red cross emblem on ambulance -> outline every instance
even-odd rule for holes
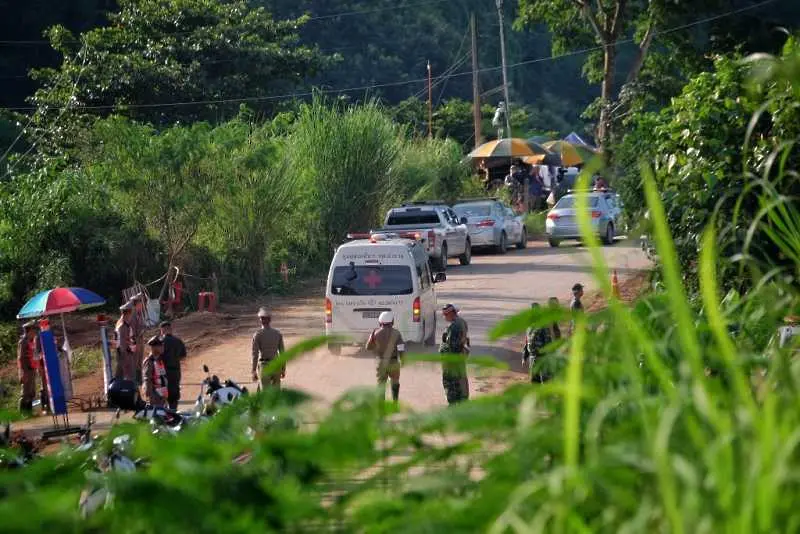
[[[381,276],[375,271],[371,270],[367,276],[363,279],[366,283],[371,289],[375,289],[381,284],[382,280]]]

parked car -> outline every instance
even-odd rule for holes
[[[569,191],[567,195],[563,196],[548,213],[546,221],[546,231],[550,246],[557,247],[561,241],[569,239],[580,239],[581,236],[576,216],[576,207],[579,194],[586,194],[588,198],[592,228],[606,245],[613,245],[618,230],[624,233],[624,228],[622,207],[618,194],[609,190],[586,192]]]
[[[493,247],[499,254],[504,254],[510,244],[514,244],[520,249],[527,247],[527,233],[523,216],[515,214],[513,210],[500,200],[493,198],[489,199],[462,200],[453,206],[453,210],[459,217],[466,218],[470,239],[473,247]]]
[[[401,207],[393,208],[388,211],[383,227],[376,233],[385,232],[392,233],[399,232],[419,234],[421,240],[434,268],[439,271],[446,271],[448,258],[454,257],[458,258],[461,265],[468,265],[471,261],[471,242],[468,231],[466,219],[460,219],[453,210],[443,202],[417,202],[405,204]]]
[[[402,234],[350,234],[352,240],[339,246],[330,265],[325,296],[325,334],[331,336],[341,336],[355,343],[364,343],[376,326],[380,314],[385,311],[393,311],[396,327],[407,342],[433,344],[436,340],[437,302],[434,284],[445,281],[445,273],[431,271],[427,255],[421,240]],[[331,342],[328,349],[336,355],[342,347],[338,342]]]

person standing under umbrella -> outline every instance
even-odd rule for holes
[[[41,369],[40,364],[41,361],[39,356],[40,350],[36,334],[36,321],[29,321],[23,325],[23,333],[18,341],[17,348],[17,355],[18,371],[21,388],[21,393],[19,401],[19,411],[25,413],[30,413],[32,410],[36,386],[36,372]]]
[[[120,306],[121,315],[116,324],[117,358],[115,374],[115,378],[119,379],[132,380],[136,379],[136,365],[135,361],[136,351],[136,342],[134,338],[131,325],[133,306],[130,301]]]
[[[161,358],[164,363],[166,370],[169,398],[169,407],[176,411],[180,398],[181,361],[186,358],[187,354],[185,346],[181,339],[173,335],[172,330],[172,325],[170,321],[163,321],[160,325],[160,329],[161,339],[163,343],[163,353]]]

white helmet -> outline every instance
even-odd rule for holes
[[[380,315],[378,320],[379,324],[393,324],[394,320],[393,313],[390,311],[385,311],[380,314]]]

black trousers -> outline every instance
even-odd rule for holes
[[[166,374],[167,378],[168,400],[169,407],[172,409],[177,409],[178,403],[180,399],[180,389],[181,373],[180,369],[167,369]]]

